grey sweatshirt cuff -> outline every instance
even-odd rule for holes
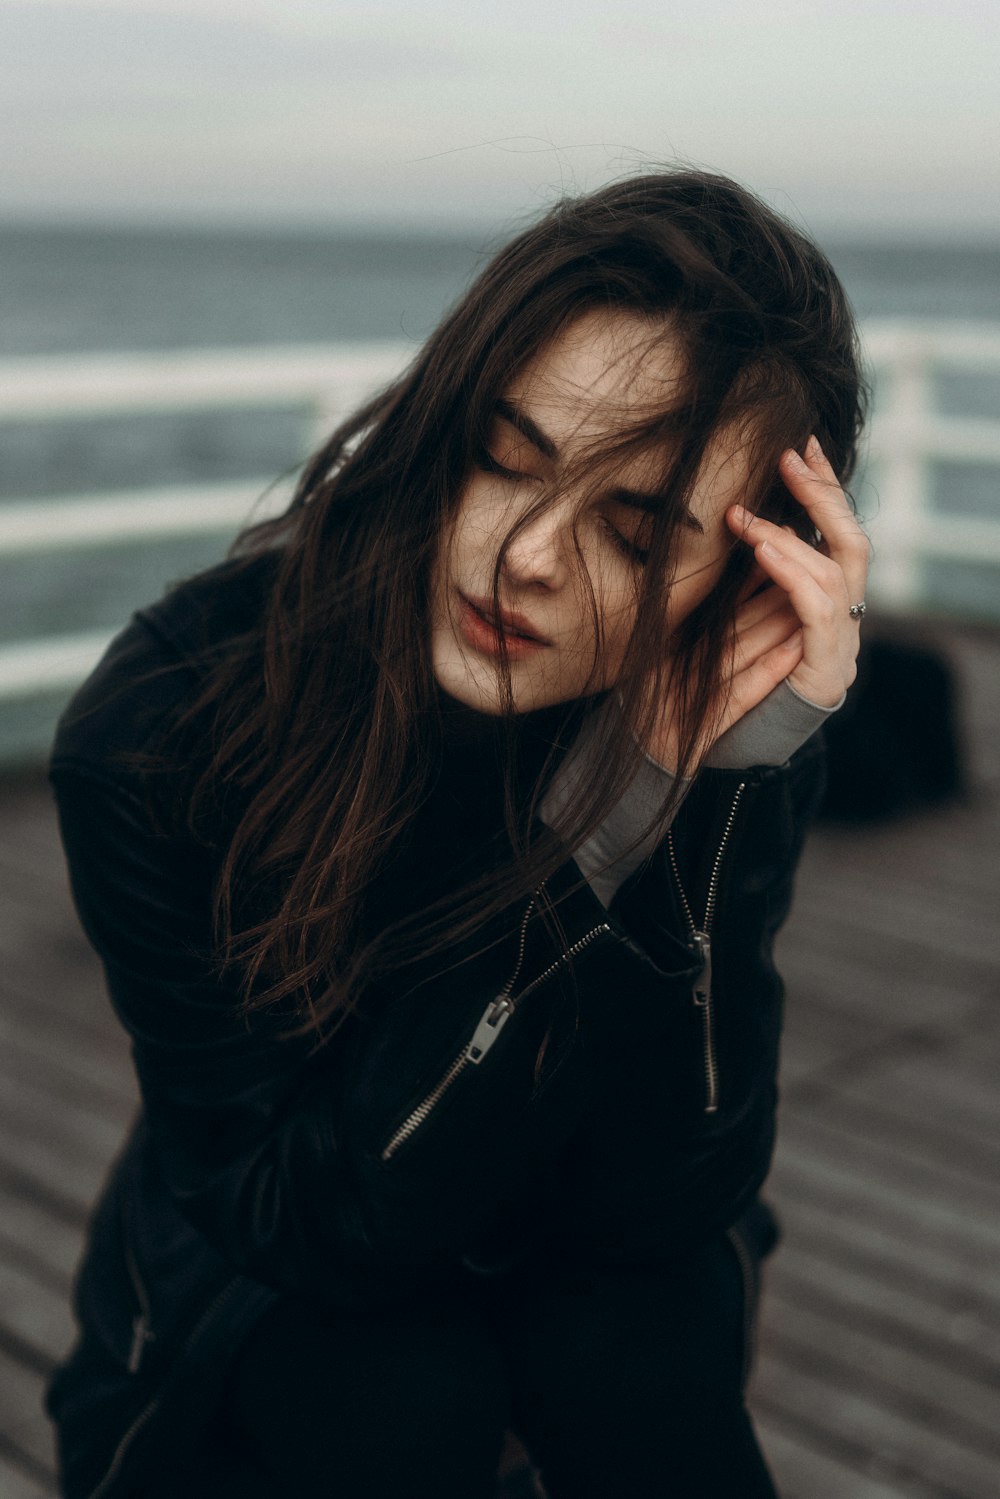
[[[649,857],[667,829],[658,820],[677,778],[649,755],[645,755],[632,782],[598,828],[574,853],[576,863],[600,899],[607,906],[622,883]],[[806,699],[786,682],[782,682],[760,703],[717,740],[704,763],[712,768],[739,769],[755,765],[781,765],[841,705],[847,694],[832,708],[823,708]],[[598,747],[595,721],[589,719],[557,771],[540,809],[541,820],[550,826],[570,804],[581,782],[593,772]],[[615,711],[613,696],[604,711]],[[684,781],[685,793],[692,782]]]
[[[738,769],[756,765],[779,765],[785,762],[845,700],[846,692],[832,708],[825,708],[806,699],[787,680],[782,682],[766,697],[717,740],[704,763],[713,768]]]

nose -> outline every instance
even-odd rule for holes
[[[555,504],[524,520],[505,550],[502,569],[511,582],[521,587],[539,586],[551,589],[560,587],[567,579],[569,568],[569,556],[573,546],[571,512],[567,504]]]

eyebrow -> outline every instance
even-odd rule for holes
[[[610,502],[646,513],[656,513],[661,508],[662,496],[632,490],[625,488],[614,488],[607,493]],[[705,534],[703,525],[691,511],[685,511],[680,518],[680,524],[701,534]]]
[[[515,428],[548,460],[558,459],[559,453],[557,445],[528,415],[504,398],[500,398],[495,403],[494,409],[496,414]],[[619,487],[610,491],[608,497],[614,503],[646,513],[656,513],[662,501],[661,495]],[[682,524],[704,535],[704,528],[694,515],[687,511],[680,520]]]
[[[555,460],[558,456],[558,448],[551,438],[529,417],[506,399],[500,398],[495,403],[495,413],[505,420],[524,436],[548,459]]]

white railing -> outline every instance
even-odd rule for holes
[[[996,518],[982,519],[938,514],[930,504],[930,464],[935,461],[996,465],[1000,482],[1000,420],[947,417],[934,410],[932,380],[939,370],[1000,372],[1000,329],[949,323],[878,322],[864,328],[867,357],[878,379],[879,399],[869,439],[868,471],[879,507],[869,522],[877,556],[870,595],[884,610],[919,608],[921,569],[927,560],[943,558],[1000,564],[1000,485]],[[378,343],[272,347],[176,354],[46,358],[0,361],[0,420],[40,421],[176,410],[292,407],[301,410],[307,429],[304,451],[310,450],[369,393],[397,373],[414,352],[412,346]],[[264,476],[258,481],[162,487],[113,495],[76,494],[0,505],[0,555],[103,547],[155,538],[237,530],[250,520],[281,512],[290,490]],[[71,686],[84,676],[107,642],[104,633],[26,640],[0,649],[0,699]]]
[[[868,362],[878,377],[879,399],[873,417],[869,442],[869,464],[878,500],[878,512],[867,521],[876,551],[871,594],[881,608],[908,610],[921,606],[921,573],[925,562],[942,559],[1000,565],[1000,419],[947,417],[935,410],[932,385],[937,372],[1000,374],[1000,326],[980,326],[952,323],[880,322],[866,325],[864,342]],[[989,519],[942,513],[931,508],[931,465],[934,461],[996,466],[998,484],[996,513]]]
[[[383,343],[346,343],[330,346],[272,347],[149,355],[81,356],[0,361],[0,420],[47,422],[178,410],[292,408],[301,412],[304,427],[302,452],[309,452],[370,393],[398,373],[415,351],[412,346]],[[0,504],[0,556],[93,548],[202,533],[236,532],[251,521],[281,513],[290,496],[290,485],[268,475],[255,480],[170,486],[106,494],[74,494]],[[96,663],[109,639],[105,632],[20,641],[0,648],[0,700],[74,687]]]

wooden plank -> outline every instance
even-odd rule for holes
[[[924,911],[911,912],[900,926],[884,932],[866,929],[835,890],[809,893],[797,903],[795,914],[779,939],[777,950],[779,971],[786,972],[803,985],[802,993],[822,993],[830,1003],[858,1016],[863,1023],[875,1021],[911,1027],[914,1023],[940,1022],[951,1025],[956,1007],[967,1009],[988,996],[995,985],[997,946],[978,932],[979,952],[947,952],[933,944],[934,920]],[[917,1013],[904,1006],[908,993],[920,997],[926,991],[928,998]],[[915,941],[910,933],[915,929],[929,933],[929,943]],[[927,1009],[936,995],[941,1007]],[[865,878],[870,889],[874,875]],[[882,1003],[871,1003],[883,995]]]
[[[3,1220],[0,1224],[0,1264],[15,1266],[65,1298],[70,1295],[72,1279],[82,1240],[81,1235],[50,1218],[43,1218],[37,1210],[29,1215],[32,1221],[30,1230],[22,1210],[25,1205],[0,1188]]]
[[[0,941],[0,949],[4,954],[4,980],[5,1004],[21,1010],[27,1007],[44,1017],[67,1046],[77,1034],[99,1042],[122,1032],[113,1014],[93,952],[88,949],[78,957],[54,942],[55,928],[49,927],[37,933],[20,932],[16,947],[9,936]]]
[[[27,1473],[4,1455],[2,1448],[2,1435],[0,1435],[0,1494],[5,1499],[56,1499],[57,1491],[54,1477],[47,1482],[43,1482]]]
[[[17,1233],[16,1225],[23,1221],[29,1225],[33,1219],[39,1229],[40,1237],[44,1238],[45,1219],[60,1223],[77,1236],[83,1233],[93,1205],[90,1201],[82,1205],[76,1197],[69,1197],[59,1192],[53,1184],[26,1171],[20,1163],[10,1160],[0,1150],[0,1194],[5,1204],[11,1204],[14,1210],[2,1226],[6,1233]]]
[[[993,1162],[982,1161],[963,1153],[949,1159],[945,1152],[928,1153],[928,1143],[898,1129],[890,1134],[872,1127],[871,1116],[842,1105],[837,1096],[807,1106],[790,1101],[784,1109],[783,1126],[787,1136],[796,1146],[816,1152],[818,1157],[834,1157],[842,1163],[852,1163],[882,1181],[890,1181],[918,1197],[956,1204],[962,1211],[972,1211],[983,1226],[993,1225],[1000,1243],[1000,1183]]]
[[[130,1098],[94,1104],[91,1096],[81,1097],[82,1090],[64,1088],[58,1110],[45,1106],[49,1088],[39,1091],[35,1077],[27,1077],[0,1061],[0,1119],[13,1131],[20,1129],[30,1134],[34,1140],[65,1150],[76,1158],[106,1164],[120,1144],[122,1133],[133,1115],[133,1104]]]
[[[775,1194],[780,1208],[784,1192],[807,1195],[810,1205],[847,1218],[868,1222],[857,1232],[871,1242],[878,1236],[890,1255],[897,1254],[901,1270],[909,1262],[924,1266],[936,1265],[941,1276],[967,1285],[971,1294],[991,1306],[1000,1301],[1000,1270],[994,1246],[962,1236],[963,1223],[951,1220],[943,1226],[930,1220],[923,1204],[904,1197],[887,1205],[879,1184],[843,1180],[825,1169],[814,1169],[808,1164],[793,1177],[786,1171],[782,1179],[782,1190]]]
[[[0,1430],[4,1437],[4,1450],[9,1460],[16,1455],[26,1472],[36,1474],[40,1480],[55,1472],[55,1446],[54,1431],[43,1409],[44,1377],[36,1371],[27,1368],[0,1347]]]
[[[785,1499],[919,1499],[922,1495],[930,1499],[930,1490],[884,1481],[821,1451],[804,1441],[800,1432],[785,1425],[779,1413],[755,1417],[761,1445],[775,1480],[778,1491]]]
[[[900,1240],[833,1212],[812,1209],[800,1201],[785,1216],[786,1241],[767,1269],[769,1274],[783,1281],[786,1276],[805,1277],[819,1290],[833,1286],[839,1294],[848,1295],[870,1308],[872,1316],[889,1316],[908,1326],[912,1337],[934,1339],[954,1350],[968,1350],[987,1367],[1000,1364],[1000,1304],[956,1276],[952,1259],[940,1257],[929,1265],[925,1256],[906,1255]]]
[[[874,1020],[867,1028],[863,1038],[859,1034],[857,1025],[843,1016],[834,1003],[826,1003],[821,989],[817,989],[808,976],[802,978],[796,974],[797,963],[785,959],[776,964],[787,985],[786,1021],[781,1054],[781,1078],[787,1092],[787,1085],[828,1071],[835,1066],[892,1044],[897,1036],[896,1028],[886,1021]]]
[[[919,1147],[926,1159],[939,1161],[949,1171],[956,1160],[963,1160],[976,1171],[996,1172],[996,1102],[991,1117],[984,1111],[964,1110],[960,1113],[954,1106],[955,1092],[964,1092],[964,1072],[953,1065],[948,1047],[934,1049],[933,1064],[939,1087],[935,1103],[923,1089],[916,1089],[903,1071],[910,1051],[883,1058],[877,1068],[868,1071],[844,1070],[823,1089],[785,1087],[785,1111],[807,1099],[812,1107],[829,1097],[839,1117],[884,1136],[898,1138]]]
[[[995,1139],[1000,1109],[995,1070],[985,1069],[987,1076],[977,1077],[975,1062],[952,1036],[946,1045],[916,1045],[902,1049],[883,1066],[878,1077],[899,1096],[907,1097],[931,1120],[941,1120],[945,1127],[970,1132],[981,1138]],[[876,1089],[862,1073],[855,1081],[848,1075],[842,1081],[846,1091]],[[985,1037],[980,1036],[977,1044],[984,1045]]]
[[[75,1337],[75,1325],[67,1296],[36,1279],[15,1264],[0,1262],[0,1339],[12,1355],[32,1364],[39,1372],[45,1373],[67,1353]]]
[[[769,1193],[774,1199],[786,1230],[786,1244],[790,1251],[801,1234],[807,1241],[829,1243],[831,1255],[842,1251],[846,1257],[853,1252],[881,1259],[904,1284],[936,1286],[941,1297],[947,1296],[946,1288],[955,1287],[975,1305],[984,1307],[986,1315],[1000,1315],[1000,1279],[989,1262],[975,1267],[957,1263],[949,1244],[933,1242],[914,1228],[911,1216],[900,1222],[845,1199],[842,1195],[830,1192],[806,1172],[791,1171],[779,1160]]]
[[[878,1460],[878,1472],[886,1479],[903,1485],[926,1482],[936,1499],[996,1499],[996,1459],[969,1448],[937,1424],[925,1425],[921,1420],[892,1408],[860,1382],[858,1368],[843,1369],[828,1362],[822,1352],[771,1327],[767,1333],[754,1386],[755,1407],[763,1416],[797,1430],[802,1441],[848,1465],[865,1468],[870,1457]]]
[[[853,956],[825,957],[804,933],[800,950],[786,947],[776,962],[787,988],[790,1022],[809,1016],[836,1028],[843,1048],[862,1057],[868,1048],[882,1046],[888,1037],[904,1037],[920,1033],[945,1039],[959,1020],[971,1025],[991,992],[992,979],[964,983],[953,968],[939,975],[919,954],[914,957],[912,974],[908,977],[901,962],[890,970],[885,958],[860,942],[855,931],[840,934],[840,946],[850,943]]]
[[[16,1169],[53,1189],[62,1200],[76,1205],[85,1216],[99,1191],[115,1149],[124,1141],[124,1132],[117,1138],[101,1120],[99,1137],[95,1138],[93,1121],[83,1137],[75,1137],[65,1120],[54,1119],[44,1133],[38,1128],[37,1116],[19,1114],[2,1099],[0,1103],[0,1165]]]
[[[882,1263],[874,1270],[810,1251],[797,1239],[793,1250],[775,1266],[770,1283],[784,1304],[797,1302],[855,1325],[861,1325],[888,1345],[919,1353],[944,1369],[952,1369],[988,1388],[1000,1388],[1000,1329],[977,1317],[975,1306],[958,1310],[938,1305],[900,1282],[892,1264]]]
[[[974,963],[987,967],[997,959],[997,935],[981,922],[978,905],[971,905],[966,892],[937,886],[935,871],[929,867],[917,881],[906,879],[902,869],[887,869],[883,859],[879,868],[878,899],[872,899],[876,870],[866,879],[854,864],[838,872],[825,868],[823,881],[799,879],[796,919],[821,929],[833,920],[877,951],[905,931],[913,949],[944,975],[947,966],[956,962],[963,968]]]
[[[1000,1428],[997,1424],[996,1390],[886,1336],[875,1336],[861,1319],[848,1319],[845,1305],[822,1305],[816,1297],[785,1296],[774,1284],[769,1288],[766,1324],[771,1352],[794,1350],[797,1357],[809,1359],[835,1381],[854,1388],[926,1429],[944,1430],[964,1447],[1000,1462]]]
[[[29,1016],[12,1013],[13,1007],[8,1005],[0,1016],[0,1088],[4,1087],[3,1078],[12,1072],[28,1082],[40,1100],[67,1098],[115,1119],[130,1114],[137,1098],[137,1089],[126,1039],[122,1032],[120,1045],[95,1044],[87,1039],[75,1037],[72,1045],[54,1047],[52,1029],[35,1013]]]
[[[863,1043],[872,1031],[930,1026],[950,1031],[957,1020],[973,1016],[995,988],[997,959],[960,961],[939,953],[933,958],[915,943],[866,940],[853,922],[842,929],[818,918],[812,923],[800,912],[800,924],[786,933],[775,959],[795,1004],[797,995],[812,1008],[816,1002],[840,1017],[845,1028],[854,1022],[856,1042]]]
[[[786,1169],[792,1167],[836,1199],[841,1210],[874,1216],[905,1234],[920,1234],[930,1242],[954,1253],[956,1264],[970,1269],[996,1261],[996,1223],[985,1224],[966,1215],[961,1202],[949,1201],[945,1184],[941,1183],[941,1191],[925,1197],[915,1197],[904,1184],[887,1177],[877,1178],[865,1171],[863,1162],[851,1158],[846,1149],[842,1158],[831,1149],[828,1154],[804,1149],[798,1141],[786,1138],[782,1148],[782,1160]]]

